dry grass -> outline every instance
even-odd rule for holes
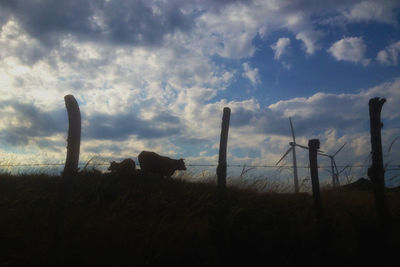
[[[311,266],[340,264],[345,266],[365,264],[375,260],[380,260],[374,251],[378,247],[376,217],[372,194],[367,192],[344,192],[322,191],[323,206],[326,217],[327,233],[322,239],[314,218],[312,197],[308,194],[286,194],[274,192],[263,193],[253,186],[230,185],[224,202],[217,197],[215,182],[189,182],[181,179],[163,180],[139,173],[129,178],[91,172],[86,172],[74,178],[71,198],[65,214],[65,254],[69,266],[164,266],[169,263],[180,266],[210,266],[221,265],[242,266],[297,266],[304,264]],[[40,175],[30,175],[13,176],[0,174],[0,266],[54,266],[56,218],[59,201],[60,177]],[[394,245],[399,245],[400,198],[398,193],[390,193],[389,198],[392,216]]]

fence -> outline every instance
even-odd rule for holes
[[[64,180],[70,180],[69,177],[79,170],[77,166],[83,166],[85,170],[91,160],[85,163],[79,162],[81,123],[80,112],[78,103],[72,95],[67,95],[65,98],[65,104],[67,109],[69,122],[67,145],[67,154],[65,164],[61,163],[53,163],[13,164],[0,164],[0,168],[26,168],[31,167],[40,168],[52,166],[60,169],[64,164],[64,168],[62,172]],[[383,194],[384,182],[384,171],[400,171],[400,165],[389,165],[383,166],[382,147],[380,129],[382,124],[380,120],[380,112],[385,101],[384,99],[374,98],[369,101],[370,109],[371,135],[372,153],[372,166],[368,165],[355,165],[335,166],[339,168],[368,168],[368,174],[375,185],[376,183],[377,205],[382,207],[383,203],[385,202]],[[230,109],[225,106],[223,113],[218,164],[187,164],[187,166],[194,167],[217,167],[216,172],[219,191],[224,192],[226,185],[227,168],[235,168],[239,167],[244,169],[267,168],[274,168],[277,170],[282,170],[283,166],[269,165],[256,165],[234,164],[228,164],[227,159],[227,147],[229,126],[230,114]],[[333,166],[320,166],[311,163],[311,157],[309,166],[295,166],[289,167],[295,169],[310,169],[310,173],[314,172],[314,176],[318,169],[329,169]],[[103,163],[91,164],[94,166],[105,166],[110,163]]]

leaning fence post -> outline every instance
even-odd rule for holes
[[[226,161],[227,157],[227,146],[230,116],[231,111],[229,107],[225,107],[223,110],[223,115],[222,120],[220,141],[219,154],[218,166],[216,170],[217,176],[217,182],[218,186],[217,195],[219,202],[217,210],[216,219],[216,234],[217,252],[218,256],[217,260],[219,265],[224,265],[226,257],[227,251],[227,224],[226,220],[227,212],[227,206],[225,201],[226,185],[227,163]]]
[[[320,189],[318,173],[317,152],[317,151],[320,147],[320,143],[318,139],[309,140],[308,146],[309,148],[309,154],[310,172],[312,184],[312,188],[314,203],[314,208],[316,217],[318,221],[321,221],[323,214],[320,193]]]
[[[225,107],[223,110],[223,116],[222,121],[220,141],[219,154],[218,166],[216,171],[217,175],[218,183],[218,190],[220,195],[222,196],[225,194],[226,188],[226,184],[227,164],[226,159],[227,149],[228,133],[229,129],[230,115],[231,111],[229,107]]]
[[[385,193],[385,188],[383,158],[382,152],[381,129],[383,125],[381,121],[381,111],[386,99],[382,98],[373,98],[369,100],[370,129],[371,136],[372,160],[372,164],[368,171],[368,175],[373,185],[376,205],[377,210],[381,226],[383,231],[386,232],[388,224],[388,210],[387,201]]]
[[[57,224],[55,242],[56,258],[58,266],[66,266],[65,259],[65,214],[69,199],[72,186],[72,178],[78,171],[79,154],[80,150],[81,126],[81,117],[78,103],[73,95],[66,95],[64,98],[68,116],[69,123],[67,143],[67,154],[64,169],[62,173],[59,203],[59,207],[57,215]]]
[[[64,177],[71,174],[78,172],[78,166],[80,149],[81,127],[81,118],[79,106],[75,98],[71,95],[66,95],[64,98],[67,111],[68,115],[69,124],[67,144],[67,153],[65,165],[63,173]]]

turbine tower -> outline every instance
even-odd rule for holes
[[[333,155],[330,155],[322,153],[318,153],[319,155],[329,157],[331,162],[332,183],[333,187],[335,187],[339,186],[339,175],[344,169],[343,170],[339,172],[334,158],[343,148],[346,144],[345,142]]]
[[[308,147],[300,145],[296,143],[294,130],[291,118],[289,117],[293,142],[289,142],[290,147],[279,160],[276,164],[277,166],[284,157],[291,151],[292,151],[293,164],[293,168],[294,182],[295,193],[298,193],[299,191],[299,185],[297,168],[296,151],[295,147],[297,146],[303,148],[308,149]]]

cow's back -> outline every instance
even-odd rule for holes
[[[141,170],[146,171],[144,172],[158,173],[162,173],[162,167],[161,156],[154,152],[144,151],[143,151],[138,155],[138,159]]]
[[[120,162],[119,163],[114,161],[110,163],[110,167],[107,169],[109,170],[113,173],[134,173],[136,169],[136,165],[134,161],[130,158],[127,158]]]

